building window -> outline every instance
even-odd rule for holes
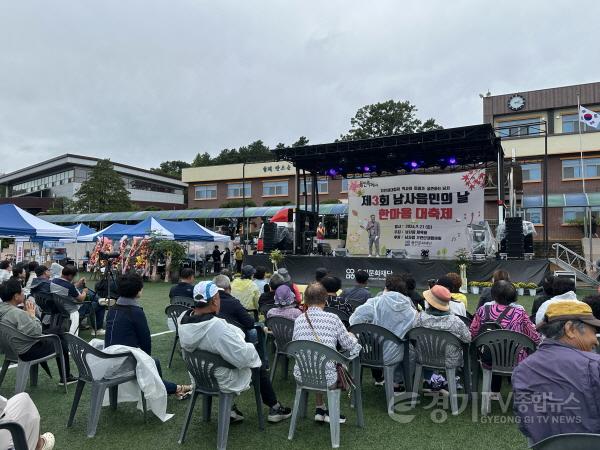
[[[228,191],[227,198],[241,198],[245,197],[247,198],[251,197],[251,183],[246,181],[245,185],[245,189],[243,187],[243,183],[232,183],[228,184]],[[246,192],[244,196],[244,191]]]
[[[562,124],[562,133],[579,133],[579,114],[575,113],[576,114],[566,114],[561,116]],[[593,127],[591,127],[584,123],[581,123],[581,133],[600,131],[600,130]]]
[[[195,200],[208,200],[217,198],[217,185],[201,185],[195,187]]]
[[[524,220],[530,221],[534,224],[538,225],[543,223],[543,219],[542,208],[526,208],[528,209],[524,209]]]
[[[540,118],[534,118],[530,119],[499,122],[497,123],[497,127],[500,128],[497,132],[500,137],[517,137],[534,135],[533,136],[539,135],[543,132]]]
[[[328,178],[319,178],[317,181],[317,190],[318,194],[327,194],[328,192]],[[312,192],[311,179],[307,178],[307,182],[306,186],[308,191],[309,196]],[[304,184],[303,180],[301,180],[300,187],[300,192],[302,196],[304,193]]]
[[[563,224],[566,224],[579,222],[583,222],[585,215],[585,207],[564,207],[563,210],[563,221],[562,219]]]
[[[284,181],[269,181],[263,182],[263,197],[278,196],[288,196],[288,180]]]
[[[562,176],[563,180],[574,179],[581,179],[581,166],[582,164],[581,159],[562,160]],[[586,178],[593,178],[600,177],[600,158],[589,158],[583,160],[584,173]]]
[[[524,182],[529,181],[541,181],[541,163],[528,163],[521,165],[522,171],[522,179]]]
[[[342,178],[342,182],[341,191],[343,193],[349,192],[348,191],[349,180],[346,178]]]

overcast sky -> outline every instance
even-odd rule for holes
[[[102,157],[147,168],[167,159],[191,160],[197,152],[217,153],[223,148],[238,147],[260,138],[273,148],[278,142],[291,143],[304,134],[313,143],[330,142],[349,129],[349,120],[360,106],[389,99],[408,100],[417,105],[421,119],[433,117],[446,128],[482,122],[480,92],[497,94],[596,81],[600,81],[600,62],[597,33],[600,4],[525,0],[482,1],[362,1],[304,0],[300,1],[94,0],[0,0],[0,172],[8,172],[66,152]]]

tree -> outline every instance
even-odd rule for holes
[[[263,206],[267,207],[268,206],[283,206],[292,204],[293,203],[289,200],[283,200],[273,199],[271,200],[266,200],[263,204]]]
[[[162,162],[158,168],[150,168],[151,171],[158,174],[162,174],[173,177],[180,178],[182,173],[182,169],[191,167],[191,164],[184,161],[178,160],[171,161],[166,161]]]
[[[292,147],[301,147],[305,146],[309,144],[309,139],[304,136],[300,136],[298,140],[292,144]]]
[[[192,162],[192,167],[202,167],[210,165],[211,161],[211,157],[209,153],[205,152],[201,154],[199,153],[198,153]]]
[[[129,191],[126,189],[124,180],[114,169],[112,164],[109,159],[99,160],[96,166],[92,169],[87,180],[82,183],[80,188],[75,195],[75,209],[79,212],[94,212],[98,213],[105,212],[128,211],[134,209],[129,196]]]
[[[235,200],[230,200],[221,204],[218,208],[239,208],[244,206],[249,207],[255,207],[257,206],[255,202],[254,201],[250,199],[246,199],[245,201],[242,199],[233,199]]]
[[[56,197],[52,202],[52,203],[45,213],[50,215],[59,214],[71,214],[76,212],[75,204],[72,200],[66,197]]]
[[[443,128],[432,118],[428,119],[424,122],[416,117],[417,107],[408,101],[400,101],[388,100],[389,101],[364,106],[358,110],[356,114],[351,120],[351,128],[346,135],[341,135],[340,140],[352,140],[403,134],[407,134],[438,129]]]

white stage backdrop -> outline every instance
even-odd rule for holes
[[[349,180],[348,199],[349,206],[348,231],[346,247],[351,254],[368,254],[368,233],[366,229],[371,215],[375,215],[375,219],[379,224],[380,231],[379,242],[381,256],[389,249],[405,249],[410,256],[420,256],[423,249],[429,250],[430,257],[452,257],[457,250],[468,247],[467,234],[467,225],[484,221],[484,200],[485,170],[472,170],[467,172],[426,175],[407,175]]]

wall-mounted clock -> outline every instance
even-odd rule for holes
[[[515,95],[511,96],[508,101],[507,103],[509,108],[514,111],[518,111],[524,108],[525,104],[525,99],[521,95],[515,94]]]

